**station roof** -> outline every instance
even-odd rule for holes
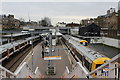
[[[10,35],[12,34],[7,35],[3,35],[3,37],[12,37],[10,36],[15,37],[22,36],[27,34],[31,34],[29,33],[17,33],[15,34],[14,34]]]
[[[18,30],[0,30],[0,33],[8,33],[6,34],[11,33],[20,33],[22,31]]]
[[[57,36],[62,35],[60,32],[56,32],[56,34]],[[40,35],[47,35],[49,33],[43,33]],[[52,35],[54,36],[55,34],[53,31]]]
[[[63,35],[59,32],[56,32],[56,35]],[[55,33],[52,33],[52,35],[55,35]]]

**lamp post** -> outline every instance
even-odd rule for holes
[[[2,33],[0,33],[0,47],[2,44]]]
[[[32,54],[31,52],[32,58],[32,71],[33,69],[33,41],[30,41],[30,43],[32,47]]]
[[[102,42],[103,46],[103,52],[104,50],[104,38],[103,40],[104,36],[104,32],[102,33],[103,37],[102,35],[102,40],[103,44]]]
[[[94,42],[94,36],[92,36],[92,45]],[[90,33],[92,35],[95,33],[92,33],[94,32]]]
[[[13,44],[13,33],[11,33],[11,44]]]
[[[33,49],[33,40],[32,38],[30,42],[30,43],[32,47],[32,54],[31,52],[32,58],[32,71],[34,67],[33,58],[34,54]],[[31,36],[33,39],[33,33],[34,29],[29,29],[29,30],[31,33],[32,31]]]

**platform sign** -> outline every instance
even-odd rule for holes
[[[61,60],[62,59],[61,56],[48,56],[43,58],[45,59],[43,60]]]
[[[32,41],[30,41],[30,44],[32,44]]]

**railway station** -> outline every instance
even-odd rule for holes
[[[28,80],[38,80],[42,79],[49,80],[57,79],[66,80],[93,80],[91,79],[100,80],[120,80],[120,21],[120,6],[118,6],[119,10],[115,10],[115,8],[109,8],[112,5],[112,6],[116,4],[120,5],[120,3],[112,3],[104,4],[104,2],[99,4],[98,2],[92,3],[87,3],[71,2],[61,3],[55,2],[48,3],[34,2],[36,3],[19,2],[3,3],[4,10],[8,9],[8,13],[9,12],[14,13],[14,11],[19,12],[19,17],[9,14],[4,14],[0,15],[0,80],[19,80],[23,79]],[[94,18],[88,18],[89,14],[96,16],[98,13],[102,12],[106,6],[105,10],[109,9],[105,15],[100,15]],[[30,8],[32,17],[30,16],[28,10],[28,19],[26,20],[22,19],[22,17],[26,18],[24,9],[27,9]],[[46,15],[52,18],[47,17],[43,17]],[[96,8],[101,7],[101,10]],[[18,9],[20,10],[14,10],[14,8]],[[9,11],[9,8],[13,9]],[[34,19],[37,20],[38,21],[34,21]],[[94,7],[90,5],[94,5]],[[59,14],[59,16],[55,16]]]
[[[69,35],[69,34],[67,30],[66,34],[67,32],[68,34],[64,35],[60,33],[58,29],[52,29],[48,28],[47,30],[49,29],[49,31],[39,31],[38,30],[31,33],[22,33],[23,31],[21,33],[15,33],[12,35],[7,35],[3,36],[8,38],[13,36],[13,41],[0,46],[0,53],[1,57],[0,60],[1,66],[0,66],[2,73],[1,79],[2,78],[11,78],[37,78],[72,78],[97,78],[119,78],[119,64],[120,54],[115,54],[115,56],[110,57],[112,56],[107,55],[107,56],[101,52],[90,46],[91,42],[89,42],[84,37],[84,39],[79,36]],[[95,37],[93,38],[102,39],[99,37]],[[119,53],[119,48],[117,52],[115,53]],[[89,39],[91,38],[90,36]],[[105,70],[107,71],[102,71]],[[112,75],[110,74],[113,73]]]

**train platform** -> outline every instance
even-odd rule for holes
[[[15,42],[10,43],[0,46],[0,62],[2,65],[3,66],[7,69],[11,71],[12,72],[14,72],[23,60],[28,54],[30,52],[31,48],[37,45],[41,40],[40,36],[33,36],[35,37],[30,37],[23,40],[13,41]],[[32,44],[30,43],[31,41],[32,39]]]
[[[93,74],[97,74],[96,73],[95,71],[90,72],[88,71],[92,65],[90,67],[89,64],[90,63],[96,59],[100,57],[105,57],[99,53],[99,54],[93,51],[96,51],[91,47],[87,47],[83,45],[78,43],[79,39],[68,35],[67,36],[63,36],[57,39],[60,39],[56,42],[58,43],[55,47],[55,44],[52,49],[53,49],[52,53],[55,55],[51,56],[48,57],[58,56],[61,56],[61,59],[57,60],[52,60],[52,64],[55,68],[55,74],[53,75],[48,75],[47,72],[48,64],[48,60],[44,60],[46,59],[42,57],[42,42],[41,38],[34,40],[34,42],[39,41],[41,42],[37,42],[35,46],[33,42],[33,45],[29,45],[29,43],[28,42],[28,47],[30,47],[30,50],[28,50],[26,49],[25,53],[28,53],[23,57],[24,56],[20,56],[23,58],[20,58],[22,62],[17,61],[17,59],[18,59],[16,55],[13,57],[16,57],[15,60],[13,59],[12,58],[11,63],[7,64],[7,67],[13,63],[14,67],[12,65],[13,69],[18,63],[17,67],[18,66],[15,71],[11,69],[6,70],[6,69],[2,67],[2,69],[10,73],[14,76],[15,74],[16,78],[21,78],[21,77],[25,78],[28,77],[32,79],[33,78],[71,78],[69,79],[76,78],[83,78],[92,77],[92,72]],[[117,64],[115,64],[106,63],[102,65],[105,67],[109,65],[111,71],[112,68],[111,65],[113,66]],[[112,61],[117,60],[118,60],[119,57],[116,57],[112,59]],[[15,66],[13,62],[14,61],[16,61]],[[22,50],[23,52],[24,51],[23,49],[21,49],[20,54]],[[31,40],[31,37],[27,39],[30,40]],[[102,66],[101,70],[104,69]],[[35,73],[38,71],[40,73]],[[25,45],[21,45],[24,46],[25,49]],[[10,70],[11,72],[7,71]],[[6,74],[7,76],[9,75],[7,74]],[[80,55],[82,54],[83,56]],[[33,76],[34,75],[36,76]]]
[[[12,34],[4,35],[1,37],[15,37],[22,36],[30,34],[31,33],[15,33],[17,34]]]
[[[3,54],[1,53],[8,49],[13,48],[13,47],[18,45],[19,44],[24,43],[26,41],[31,40],[39,36],[33,36],[35,37],[30,37],[23,40],[19,40],[9,43],[5,44],[0,46],[0,54]]]
[[[29,66],[30,64],[31,69],[35,70],[36,66],[38,66],[42,75],[44,75],[44,78],[60,78],[63,74],[66,68],[66,66],[71,66],[70,62],[71,60],[69,59],[72,59],[68,57],[67,50],[64,49],[65,47],[64,44],[60,44],[54,47],[54,48],[58,48],[52,53],[58,56],[61,56],[61,60],[56,60],[52,61],[54,66],[55,66],[55,75],[47,75],[46,73],[48,65],[48,61],[44,60],[44,58],[42,58],[42,50],[41,43],[37,45],[33,50],[33,57],[31,54],[31,57],[30,57],[26,60],[28,64]],[[63,48],[63,50],[61,50],[62,48]]]

